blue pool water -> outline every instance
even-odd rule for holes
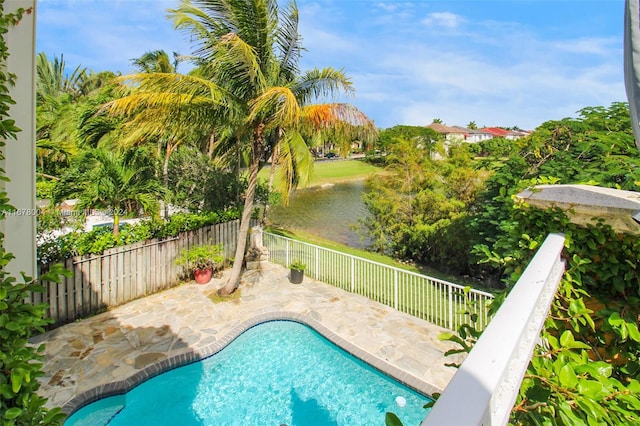
[[[392,411],[398,415],[405,425],[418,425],[428,412],[422,406],[430,400],[404,386],[342,350],[308,327],[298,323],[286,321],[274,321],[255,326],[244,333],[219,353],[202,361],[172,370],[146,381],[125,394],[102,399],[79,410],[66,421],[65,426],[106,425],[243,425],[293,426],[336,425],[354,426],[361,425],[384,425],[385,412]],[[399,395],[407,400],[406,407],[399,407],[395,401]]]

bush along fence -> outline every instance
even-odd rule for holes
[[[226,259],[232,257],[236,248],[239,220],[229,222],[206,226],[196,230],[179,233],[176,237],[164,239],[154,239],[109,249],[98,255],[75,256],[65,259],[63,263],[66,269],[71,270],[73,275],[63,279],[61,283],[43,283],[46,291],[31,295],[32,303],[46,302],[49,306],[48,317],[54,320],[53,327],[74,321],[103,311],[107,308],[123,304],[127,302],[178,285],[185,277],[183,267],[176,265],[175,260],[183,249],[196,245],[211,244],[223,244]],[[39,274],[48,271],[50,264],[40,265]]]
[[[269,251],[269,261],[287,266],[294,262],[306,263],[305,275],[353,293],[359,294],[403,312],[417,317],[450,330],[456,330],[463,324],[472,324],[483,329],[489,322],[487,303],[494,298],[490,293],[469,289],[459,285],[322,247],[294,240],[270,233],[264,232],[263,237],[264,245]],[[475,324],[470,318],[476,319]]]

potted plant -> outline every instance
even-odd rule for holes
[[[212,245],[206,245],[194,246],[187,249],[183,249],[176,260],[176,264],[184,267],[189,274],[193,273],[194,278],[197,283],[202,284],[208,283],[214,274],[218,274],[223,268],[224,264],[224,252],[222,244]]]
[[[290,271],[290,282],[294,284],[300,284],[304,277],[304,270],[306,269],[306,265],[300,261],[294,261],[289,265]]]

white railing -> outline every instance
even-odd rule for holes
[[[465,287],[445,281],[322,247],[294,240],[270,233],[263,232],[263,244],[269,251],[270,261],[286,266],[295,261],[300,261],[306,264],[305,274],[315,279],[335,286],[347,291],[361,295],[450,330],[455,330],[464,323],[470,323],[470,314],[477,316],[476,325],[484,329],[488,323],[487,304],[494,297],[489,293],[471,289],[465,294]]]
[[[564,235],[550,234],[540,248],[492,320],[420,426],[475,425],[505,425],[508,421],[525,373],[564,270],[564,263],[560,257],[564,244]]]

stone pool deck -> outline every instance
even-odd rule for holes
[[[444,329],[365,298],[306,277],[301,286],[288,283],[288,270],[278,265],[269,264],[262,271],[245,272],[240,289],[241,298],[214,304],[206,295],[221,286],[229,272],[205,285],[190,283],[116,307],[102,314],[61,327],[37,337],[33,342],[46,342],[44,372],[39,393],[48,398],[48,407],[60,406],[68,413],[106,394],[122,393],[141,382],[166,370],[216,353],[249,327],[268,320],[289,319],[307,324],[346,350],[422,393],[442,392],[456,370],[445,365],[451,358],[444,359],[444,352],[451,347],[451,343],[438,340],[438,336]]]

